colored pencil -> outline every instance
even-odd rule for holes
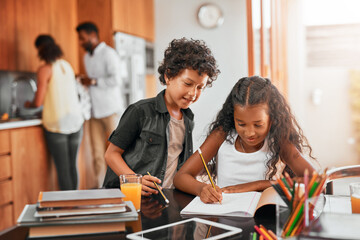
[[[253,236],[252,240],[257,240],[257,233],[255,232],[253,232]]]
[[[270,238],[268,239],[273,239],[273,238],[269,232],[264,226],[260,224],[259,227],[260,225],[260,230],[263,230],[266,237]]]
[[[294,184],[293,181],[290,177],[288,173],[286,171],[284,174],[286,179],[287,179],[288,184],[289,182],[290,187],[293,187]]]
[[[305,205],[304,209],[305,219],[305,226],[308,226],[309,221],[309,217],[308,204],[307,200],[309,196],[309,192],[307,191],[309,191],[308,180],[309,176],[307,175],[309,174],[308,169],[305,169],[304,173],[304,177],[305,193],[305,197],[304,201]]]
[[[169,204],[169,201],[163,193],[155,181],[153,181],[153,182],[157,189],[161,194],[167,204]],[[150,177],[152,175],[148,172],[147,172]]]
[[[211,231],[212,225],[210,225],[207,232],[206,237],[206,239],[209,238]]]
[[[260,236],[264,236],[262,237],[266,240],[273,240],[269,234],[268,234],[262,229],[255,225],[254,226],[255,230],[259,233]]]
[[[296,187],[296,181],[292,179],[290,181],[286,173],[284,178],[280,182],[278,178],[277,181],[279,186],[272,184],[273,186],[280,196],[286,195],[286,190],[293,193],[292,194],[290,201],[291,212],[283,228],[281,236],[283,237],[294,236],[299,234],[305,226],[308,226],[313,218],[313,212],[318,198],[322,191],[327,179],[326,170],[321,175],[315,171],[314,171],[310,181],[309,180],[309,173],[307,169],[304,172],[304,177],[305,193],[301,195],[300,190],[300,183],[298,182]],[[307,200],[311,198],[315,199],[311,201],[311,205]],[[266,232],[271,236],[269,237],[274,237],[274,235],[271,235],[269,230]],[[291,191],[285,183],[292,187]]]
[[[216,188],[211,176],[206,164],[202,154],[202,152],[200,148],[198,148],[198,151],[203,163],[205,169],[211,182],[212,186],[216,192]],[[219,203],[221,204],[221,202],[219,199]]]
[[[278,239],[275,233],[273,232],[271,231],[273,230],[268,230],[268,233],[271,235],[273,239],[277,240]]]
[[[287,188],[291,194],[292,195],[293,194],[292,189],[292,188],[285,177],[281,174],[281,180],[282,180],[284,184]]]
[[[291,195],[285,185],[282,181],[282,180],[278,178],[277,181],[285,195],[288,200],[290,201],[292,196]]]
[[[311,179],[308,185],[309,185],[310,188],[314,183],[317,178],[318,174],[316,171],[313,171],[313,174]],[[309,191],[310,193],[310,190]]]

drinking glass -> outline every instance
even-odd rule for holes
[[[142,176],[141,174],[124,174],[126,175],[121,175],[119,176],[120,182],[120,188],[122,192],[125,196],[124,200],[127,201],[131,201],[133,204],[137,212],[141,211],[140,210],[141,202]]]
[[[351,201],[352,213],[360,213],[360,182],[356,182],[358,183],[350,183],[350,191]]]

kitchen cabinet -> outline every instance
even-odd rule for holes
[[[11,129],[0,130],[0,167],[1,165],[0,175],[0,231],[15,224],[17,219],[24,208],[25,204],[32,204],[37,202],[38,195],[40,191],[56,190],[56,175],[54,167],[48,156],[42,126],[33,126]]]
[[[99,30],[99,38],[110,46],[114,47],[113,37],[113,33],[119,31],[143,38],[150,42],[154,41],[154,0],[77,0],[77,7],[78,23],[89,21],[94,22],[97,26]],[[79,47],[79,53],[80,57],[79,60],[80,72],[84,73],[83,56],[85,53],[83,49]]]
[[[16,70],[16,55],[14,50],[15,48],[15,38],[16,34],[15,25],[15,1],[11,0],[0,0],[0,40],[0,51],[1,55],[0,62],[0,69],[12,70]]]
[[[123,32],[137,36],[146,39],[147,41],[154,42],[154,0],[112,0],[112,22],[114,31],[118,31]]]
[[[35,0],[31,1],[25,0],[0,0],[0,53],[1,51],[0,66],[0,70],[14,70],[35,72],[40,64],[34,44],[36,37],[40,34],[51,34],[64,52],[64,58],[70,62],[77,73],[78,69],[78,58],[79,58],[77,37],[75,29],[77,22],[77,8],[76,1],[70,0]]]
[[[36,37],[40,34],[51,34],[64,52],[64,57],[72,66],[76,73],[83,72],[82,64],[84,51],[79,45],[75,28],[80,22],[87,21],[95,22],[99,28],[100,39],[113,47],[113,32],[119,31],[141,37],[152,42],[154,41],[154,0],[76,0],[35,0],[31,1],[25,0],[0,0],[0,40],[0,70],[14,70],[35,72],[40,64],[34,44]]]

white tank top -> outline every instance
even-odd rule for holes
[[[47,87],[43,107],[42,119],[45,129],[52,132],[67,134],[74,133],[80,129],[84,121],[81,111],[76,85],[75,74],[70,64],[64,60],[60,59],[52,64],[52,75]]]
[[[251,153],[245,153],[237,151],[234,143],[232,144],[226,141],[225,140],[218,150],[217,159],[217,185],[222,188],[223,187],[245,183],[260,180],[266,180],[266,173],[267,169],[266,162],[271,158],[271,154],[268,150],[268,142],[265,138],[265,143],[261,149],[255,152]],[[234,134],[234,140],[236,140],[239,134]]]

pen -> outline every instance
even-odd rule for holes
[[[212,179],[208,169],[206,165],[205,161],[202,155],[202,152],[200,148],[198,148],[198,151],[203,163],[205,169],[211,182],[212,186],[216,192],[216,188],[214,183]],[[219,199],[219,203],[221,204],[221,202]]]
[[[156,182],[154,180],[153,182],[154,184],[159,192],[160,192],[164,199],[167,204],[169,204],[169,201],[165,196],[161,190],[158,186]],[[150,177],[152,175],[148,172],[147,172]]]

